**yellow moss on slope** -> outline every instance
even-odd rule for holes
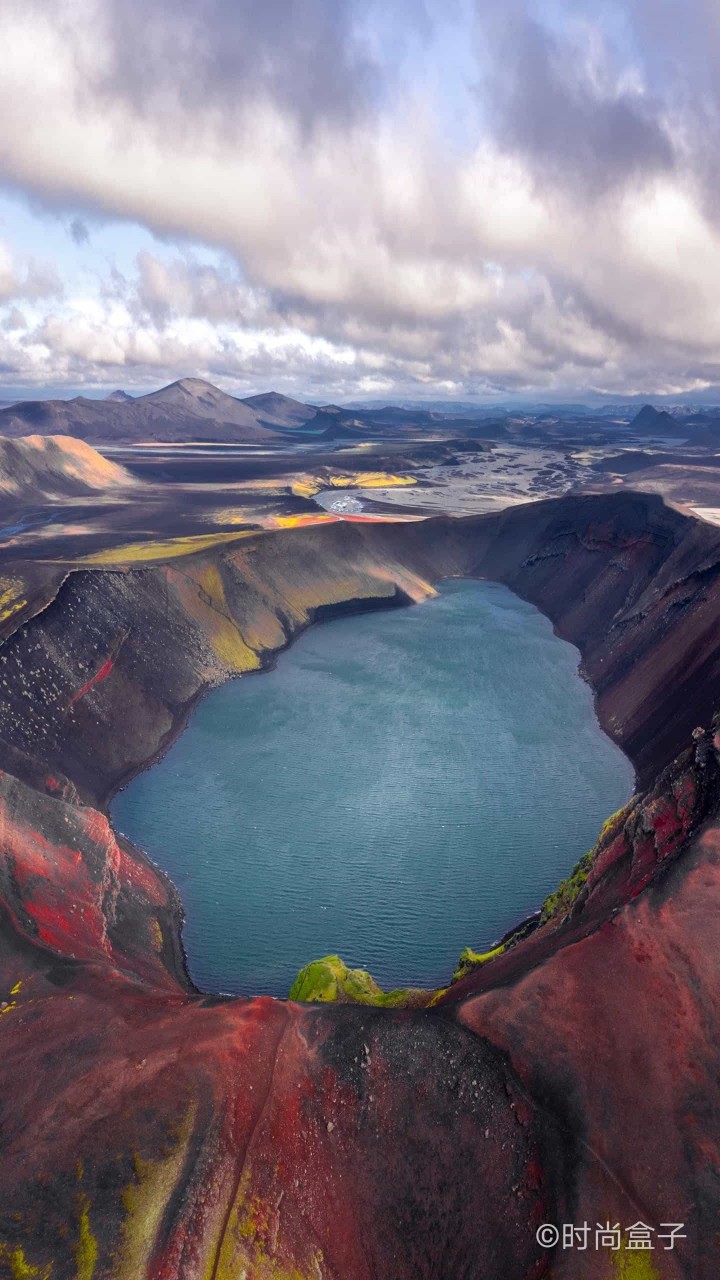
[[[75,1254],[76,1260],[76,1275],[75,1280],[93,1280],[98,1256],[98,1245],[92,1230],[90,1220],[90,1202],[88,1196],[84,1193],[80,1196],[78,1237]]]
[[[28,601],[24,594],[24,584],[18,579],[0,578],[0,621],[5,621],[21,609],[27,606]]]
[[[274,1202],[252,1193],[252,1171],[249,1163],[245,1169],[219,1248],[217,1257],[206,1280],[237,1280],[244,1276],[257,1280],[323,1280],[323,1252],[316,1246],[308,1245],[306,1258],[287,1262],[278,1261],[278,1244],[282,1227],[282,1195]]]
[[[106,549],[79,559],[77,563],[85,565],[119,565],[166,560],[193,555],[223,544],[232,543],[249,536],[257,536],[257,530],[244,530],[236,532],[227,532],[186,536],[162,540],[149,540]]]
[[[626,1247],[611,1255],[613,1264],[612,1280],[660,1280],[660,1275],[653,1261],[652,1254],[648,1251],[630,1250]]]
[[[7,1265],[6,1269],[0,1270],[0,1274],[5,1274],[9,1276],[9,1280],[52,1280],[53,1267],[51,1263],[46,1266],[35,1266],[29,1262],[23,1249],[19,1246],[15,1247],[0,1242],[0,1267]]]
[[[257,654],[246,642],[238,624],[232,617],[227,604],[221,572],[215,563],[199,562],[183,572],[168,568],[168,583],[173,587],[187,613],[201,623],[205,634],[217,658],[228,670],[239,673],[259,669],[260,660]]]
[[[123,1225],[121,1246],[118,1255],[114,1280],[135,1280],[145,1275],[149,1259],[152,1255],[165,1210],[174,1191],[184,1166],[188,1142],[192,1133],[196,1111],[193,1104],[181,1126],[176,1145],[164,1159],[144,1160],[136,1155],[134,1159],[135,1177],[125,1190],[122,1197],[127,1216]]]

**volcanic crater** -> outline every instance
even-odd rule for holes
[[[543,1221],[684,1221],[686,1238],[672,1255],[655,1254],[650,1275],[715,1277],[718,1265],[720,1111],[716,1070],[719,894],[718,770],[714,715],[720,701],[720,530],[674,512],[653,496],[624,493],[531,503],[496,515],[406,523],[340,523],[262,533],[150,565],[31,566],[27,571],[29,605],[7,617],[0,661],[0,968],[3,1104],[0,1222],[0,1267],[14,1277],[213,1277],[460,1278],[607,1277],[609,1263],[602,1251],[579,1259],[541,1249],[534,1231]],[[422,600],[440,578],[488,577],[538,606],[579,650],[601,724],[636,768],[638,793],[606,825],[537,919],[488,956],[468,951],[448,987],[394,1001],[341,967],[329,977],[335,1002],[317,1004],[206,996],[187,977],[180,942],[181,903],[171,883],[144,855],[113,831],[106,813],[114,792],[168,749],[205,691],[237,673],[264,669],[311,621],[340,612]]]

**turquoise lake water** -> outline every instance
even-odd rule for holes
[[[632,794],[631,764],[598,727],[589,687],[578,677],[578,651],[554,636],[549,620],[500,584],[449,580],[436,598],[418,606],[346,617],[312,627],[265,674],[246,676],[213,691],[197,708],[186,731],[160,763],[134,780],[112,803],[114,824],[166,870],[180,890],[186,910],[184,937],[192,978],[205,991],[286,995],[299,969],[310,960],[337,951],[350,965],[368,968],[383,986],[446,984],[465,944],[483,950],[537,906],[595,840],[601,823]]]

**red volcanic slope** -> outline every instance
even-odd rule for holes
[[[196,996],[175,982],[161,960],[169,926],[167,890],[158,875],[117,843],[102,816],[5,778],[0,787],[4,902],[0,984],[8,999],[2,1014],[3,1084],[13,1095],[2,1133],[0,1258],[22,1257],[30,1275],[70,1276],[85,1256],[87,1275],[178,1277],[265,1275],[375,1276],[471,1275],[480,1242],[491,1240],[487,1276],[526,1275],[538,1251],[526,1222],[540,1220],[555,1189],[555,1171],[543,1172],[555,1134],[530,1104],[504,1056],[449,1018],[353,1009],[314,1010],[263,999],[226,1001]],[[477,1176],[479,1151],[492,1172],[491,1184]]]

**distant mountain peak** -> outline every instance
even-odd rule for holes
[[[193,377],[184,377],[152,394],[160,395],[166,392],[178,391],[194,398],[211,395],[213,398],[226,396],[227,394],[207,380]]]
[[[250,396],[244,398],[244,403],[254,406],[264,407],[267,408],[291,405],[304,409],[308,407],[306,404],[276,391],[271,391]]]
[[[207,391],[208,389],[216,391],[218,388],[207,380],[195,377],[184,377],[169,385],[175,386],[191,394],[195,394]]]
[[[316,416],[316,408],[275,391],[271,391],[243,398],[243,403],[256,413],[262,422],[282,428],[291,429],[311,420]]]
[[[659,410],[649,403],[642,406],[629,425],[635,429],[661,430],[665,431],[669,429],[677,430],[677,423],[670,413],[664,410]]]
[[[241,401],[206,380],[193,377],[185,377],[137,398],[135,403],[166,407],[176,412],[186,412],[192,415],[215,416],[222,417],[242,405]]]
[[[122,389],[117,389],[109,393],[105,398],[105,400],[113,402],[127,402],[133,399],[131,395]]]

